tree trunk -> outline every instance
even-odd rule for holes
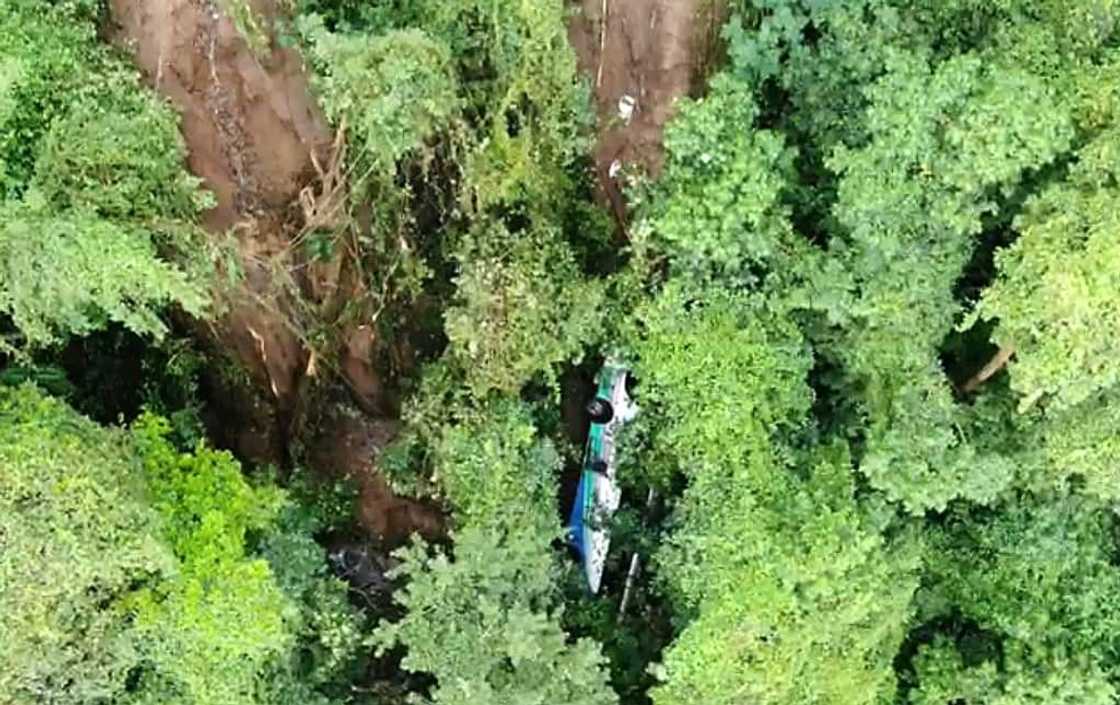
[[[961,390],[965,395],[976,391],[991,378],[1004,369],[1008,365],[1015,353],[1015,345],[1006,345],[1001,347],[988,363],[961,386]]]

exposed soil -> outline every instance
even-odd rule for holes
[[[662,130],[674,114],[676,100],[691,93],[707,67],[723,13],[723,3],[713,0],[577,0],[578,10],[569,25],[569,39],[578,56],[581,69],[590,77],[600,121],[600,133],[594,157],[601,194],[625,229],[625,206],[619,174],[612,176],[612,165],[657,176],[663,163]],[[633,109],[628,121],[620,117],[620,101],[633,100]]]
[[[253,54],[230,21],[210,2],[203,0],[111,0],[116,39],[133,50],[136,62],[157,90],[172,100],[182,115],[181,129],[189,150],[188,166],[217,198],[217,206],[206,214],[205,226],[216,234],[235,229],[245,275],[244,290],[214,330],[222,348],[231,351],[263,388],[271,392],[281,410],[293,408],[296,383],[307,361],[303,344],[287,324],[289,306],[275,289],[272,264],[286,254],[289,242],[284,228],[289,207],[314,175],[310,155],[314,150],[324,155],[332,140],[330,131],[311,100],[298,56],[288,50],[275,50],[261,61]]]
[[[219,242],[232,232],[245,278],[235,291],[222,293],[226,312],[215,324],[193,324],[201,338],[250,377],[248,385],[230,381],[230,375],[214,373],[207,385],[221,419],[215,433],[244,458],[282,464],[291,460],[291,447],[303,430],[304,415],[327,416],[323,409],[309,410],[308,389],[333,382],[345,386],[353,403],[372,416],[317,436],[311,464],[323,474],[350,474],[362,486],[361,522],[378,536],[391,537],[417,530],[431,534],[443,519],[437,511],[395,498],[375,470],[373,456],[386,440],[370,433],[393,427],[384,417],[393,407],[376,362],[385,354],[369,327],[357,322],[341,329],[336,349],[312,353],[299,331],[332,322],[346,301],[359,300],[362,286],[342,259],[312,266],[302,261],[293,241],[304,225],[322,225],[336,214],[347,193],[334,167],[342,149],[314,101],[298,53],[274,44],[265,53],[254,53],[229,19],[212,0],[111,0],[110,38],[133,53],[135,61],[153,87],[171,100],[182,116],[182,132],[189,152],[188,166],[216,196],[217,206],[206,214],[204,224]],[[277,9],[274,0],[251,0],[253,11],[269,27]],[[301,291],[305,306],[294,305]]]
[[[320,431],[311,438],[309,458],[313,465],[331,477],[340,479],[348,475],[356,481],[359,493],[358,520],[385,549],[403,545],[414,531],[429,540],[443,537],[445,520],[438,508],[419,501],[394,496],[385,478],[376,468],[375,460],[380,451],[395,437],[399,429],[399,423],[386,419],[376,419],[352,410],[338,408],[319,425]]]

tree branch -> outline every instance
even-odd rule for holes
[[[1001,347],[999,350],[987,364],[961,387],[962,393],[971,393],[975,391],[992,377],[1007,366],[1008,363],[1015,352],[1015,347],[1012,343]]]

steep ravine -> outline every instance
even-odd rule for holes
[[[582,70],[589,78],[594,94],[600,129],[595,151],[595,165],[602,199],[609,205],[623,228],[626,222],[622,175],[626,170],[635,170],[656,177],[663,163],[663,130],[674,114],[677,100],[692,93],[702,83],[724,12],[722,3],[715,0],[580,0],[569,26],[569,39],[577,55]]]
[[[341,326],[333,349],[312,351],[300,331],[331,322],[345,300],[358,298],[362,282],[351,279],[342,260],[309,267],[292,244],[304,224],[308,197],[324,212],[345,196],[345,184],[325,183],[322,174],[331,170],[333,136],[310,91],[300,56],[293,49],[274,46],[255,53],[219,6],[208,0],[112,0],[110,36],[130,51],[151,86],[170,99],[182,115],[182,131],[189,153],[188,166],[216,196],[217,204],[205,217],[205,227],[222,243],[232,233],[243,278],[239,286],[223,295],[224,314],[213,323],[193,325],[206,346],[247,373],[249,384],[228,384],[227,375],[212,374],[210,399],[221,421],[211,430],[217,440],[247,459],[281,464],[291,463],[294,445],[321,476],[354,476],[361,489],[359,516],[366,529],[394,544],[414,531],[430,535],[441,532],[442,516],[432,507],[393,496],[374,466],[376,453],[396,432],[395,409],[377,362],[378,344],[367,325]],[[253,11],[268,24],[277,10],[272,0],[253,1]]]
[[[284,465],[303,460],[323,477],[353,476],[362,490],[358,518],[366,528],[392,545],[415,531],[432,536],[442,532],[443,518],[437,508],[394,496],[375,467],[378,451],[395,436],[399,414],[383,360],[390,341],[377,341],[369,325],[336,322],[343,303],[360,299],[363,285],[340,255],[326,264],[303,261],[295,243],[308,218],[327,217],[345,207],[346,184],[335,177],[335,138],[314,99],[298,52],[273,43],[264,51],[254,51],[217,2],[210,0],[111,0],[110,38],[130,52],[149,83],[179,109],[190,168],[218,200],[203,222],[217,243],[233,243],[242,277],[236,288],[222,293],[223,313],[215,322],[190,324],[205,347],[246,374],[248,383],[230,383],[228,374],[211,373],[208,386],[216,420],[210,429],[216,440],[247,459]],[[615,165],[656,175],[662,163],[662,133],[677,100],[691,92],[703,68],[718,12],[708,0],[583,0],[569,27],[569,38],[592,85],[601,129],[594,154],[602,201],[610,206],[625,233],[626,209]],[[334,325],[331,348],[312,350],[303,331]],[[275,0],[251,0],[252,12],[268,27],[279,8]],[[633,101],[629,120],[619,118],[619,101]]]

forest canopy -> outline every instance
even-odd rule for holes
[[[1110,0],[681,0],[677,27],[655,8],[625,67],[608,65],[635,4],[546,0],[324,0],[188,2],[0,0],[0,704],[297,705],[1109,705],[1120,695],[1120,3]],[[617,438],[622,495],[601,592],[588,593],[564,529],[582,462],[594,374],[607,358],[627,365],[641,413]],[[679,40],[692,47],[687,82],[666,90],[668,47]],[[630,134],[641,148],[610,150]],[[609,93],[632,77],[633,94]]]

